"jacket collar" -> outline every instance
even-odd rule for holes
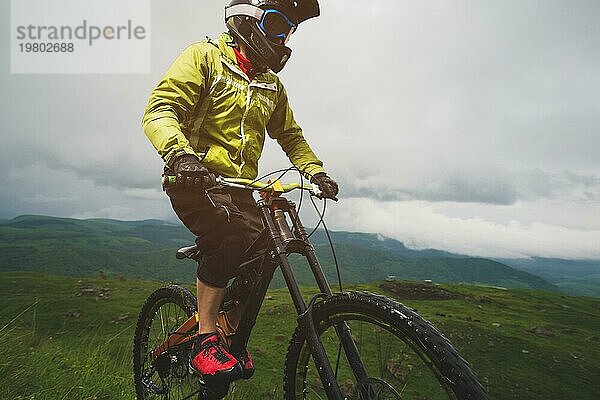
[[[224,32],[220,37],[218,43],[218,47],[222,56],[222,61],[227,64],[228,67],[238,74],[248,79],[246,74],[240,69],[235,55],[234,48],[236,44],[234,39],[228,32]],[[271,83],[275,83],[276,79],[274,73],[269,70],[269,71],[263,73],[257,74],[253,81],[254,82]]]
[[[229,33],[225,32],[219,37],[218,46],[222,56],[226,59],[231,63],[235,65],[237,63],[235,55],[233,48],[235,47],[235,40]]]

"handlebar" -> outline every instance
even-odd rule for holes
[[[283,193],[287,193],[297,189],[306,190],[314,194],[320,193],[320,191],[316,185],[310,184],[303,184],[296,182],[285,184],[265,183],[263,182],[240,178],[229,178],[217,177],[217,183],[224,186],[249,189],[260,191],[269,190],[281,191]]]
[[[309,191],[311,195],[320,196],[321,192],[317,185],[311,184],[303,184],[296,182],[286,184],[282,184],[278,181],[271,183],[267,183],[241,178],[228,178],[217,176],[216,181],[217,185],[212,188],[207,188],[208,191],[221,187],[227,187],[251,190],[260,191],[275,191],[285,193],[298,189]],[[163,176],[163,186],[170,186],[176,184],[176,176]]]

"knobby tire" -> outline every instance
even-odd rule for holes
[[[330,339],[328,355],[343,394],[348,399],[444,399],[477,400],[487,399],[486,393],[466,361],[461,357],[448,340],[427,321],[418,315],[414,310],[388,298],[376,294],[360,292],[348,292],[335,295],[315,304],[312,311],[314,324],[324,344]],[[305,329],[299,326],[294,333],[289,345],[284,368],[284,400],[325,399],[317,374],[310,370],[315,368],[306,341]],[[344,322],[348,322],[361,357],[371,378],[373,372],[377,379],[357,383],[352,374],[353,368],[345,357],[334,327]],[[343,372],[339,366],[341,358],[348,364],[346,376],[342,378]],[[427,383],[439,391],[436,395],[420,382]],[[386,335],[384,342],[376,342],[380,331]],[[369,368],[368,361],[374,357],[373,365],[378,364],[378,368]],[[413,379],[411,374],[422,374]],[[383,357],[384,350],[390,353]],[[354,337],[362,332],[366,335]]]

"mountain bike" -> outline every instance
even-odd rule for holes
[[[297,326],[290,340],[285,360],[283,382],[283,398],[287,400],[310,399],[420,399],[486,399],[486,393],[469,366],[447,339],[413,309],[381,295],[357,291],[343,291],[334,293],[323,273],[306,229],[301,222],[296,204],[282,196],[296,189],[318,197],[319,189],[303,182],[284,185],[278,180],[268,183],[218,177],[217,188],[241,188],[258,192],[260,196],[256,203],[265,228],[245,253],[246,261],[239,268],[239,274],[229,285],[218,317],[218,331],[229,347],[229,352],[237,358],[246,347],[273,275],[277,268],[281,270],[297,315]],[[138,400],[157,399],[174,400],[223,398],[230,387],[212,388],[188,368],[193,339],[197,332],[197,308],[195,296],[186,288],[176,285],[168,285],[157,290],[148,297],[140,312],[135,332],[133,358],[135,388]],[[288,258],[292,254],[299,254],[306,259],[320,293],[307,300],[303,297]],[[177,250],[178,259],[198,257],[197,247],[191,246]],[[239,324],[233,327],[228,316],[243,304],[245,308]]]

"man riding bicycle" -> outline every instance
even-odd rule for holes
[[[144,131],[165,162],[165,175],[176,176],[176,185],[165,189],[174,210],[186,227],[196,235],[200,257],[197,272],[197,288],[199,332],[194,344],[190,366],[206,380],[222,383],[252,376],[255,367],[247,350],[237,360],[229,353],[217,332],[216,320],[228,280],[235,276],[243,254],[263,227],[250,191],[232,189],[206,192],[205,188],[214,185],[215,175],[256,179],[266,133],[278,142],[292,163],[320,188],[324,197],[335,199],[338,192],[338,184],[326,174],[322,163],[310,148],[293,116],[284,87],[276,75],[283,69],[291,54],[286,44],[300,23],[320,14],[318,0],[232,0],[225,11],[227,31],[216,41],[207,38],[186,48],[170,67],[152,94],[143,119]]]

